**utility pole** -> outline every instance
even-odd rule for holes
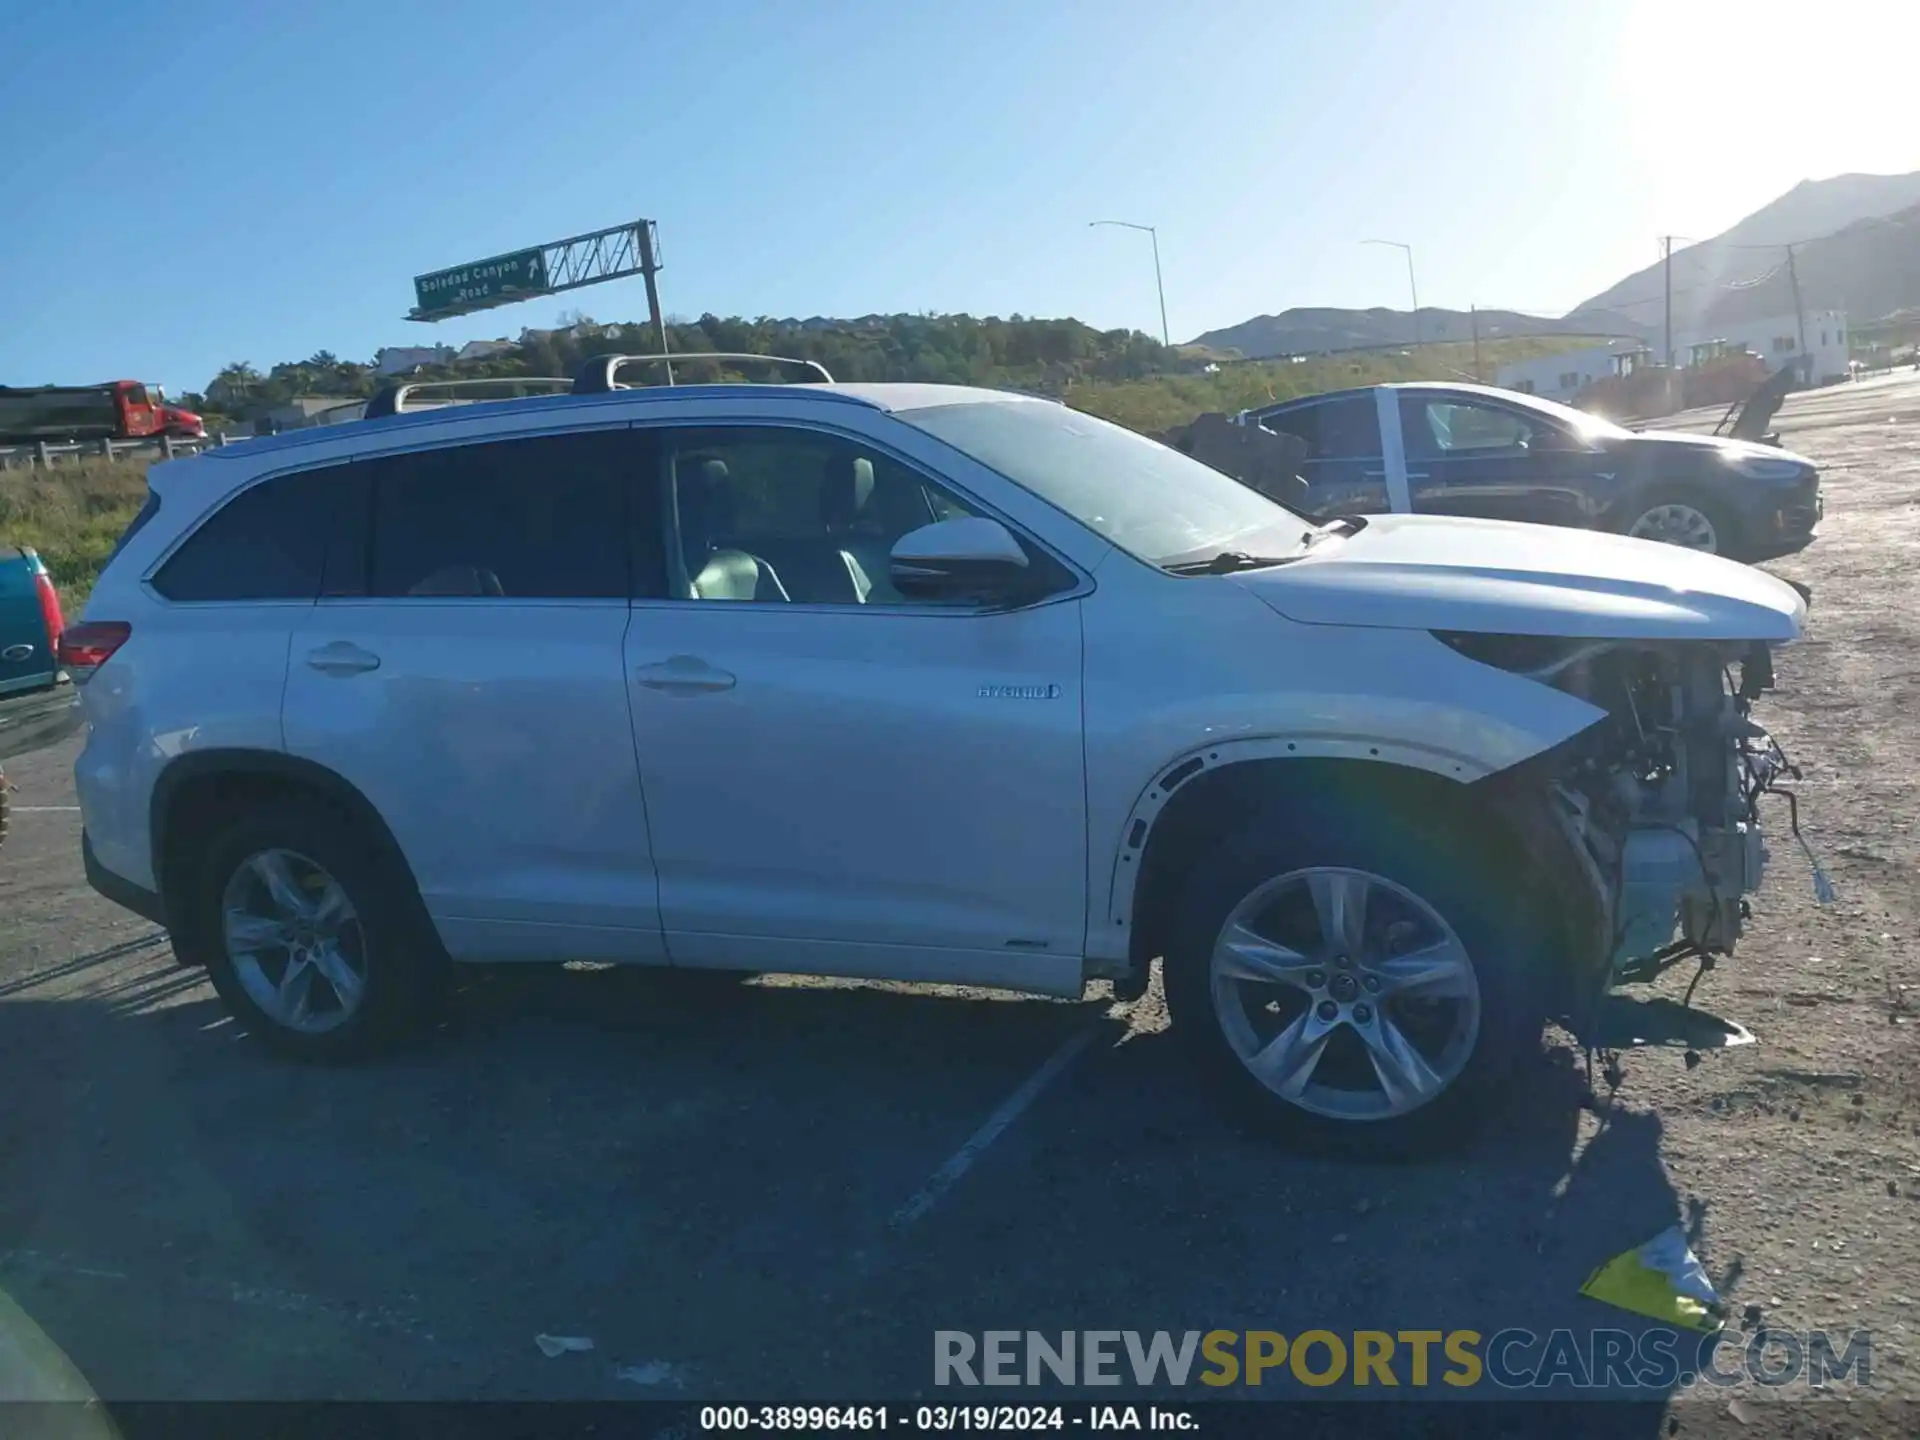
[[[1472,330],[1473,350],[1473,371],[1476,382],[1484,383],[1481,361],[1480,338],[1477,320],[1477,306],[1470,304],[1470,322]]]
[[[1663,266],[1665,297],[1664,342],[1665,364],[1670,372],[1675,361],[1672,328],[1672,283],[1671,266],[1673,235],[1662,237]]]
[[[1421,341],[1419,309],[1414,270],[1412,247],[1406,243],[1388,240],[1371,239],[1360,242],[1364,244],[1384,245],[1402,249],[1406,257],[1412,306],[1413,345],[1417,348]]]
[[[1149,234],[1151,241],[1164,346],[1171,348],[1170,335],[1167,318],[1160,260],[1157,243],[1157,230],[1152,226],[1117,220],[1098,220],[1089,223],[1089,228],[1105,225],[1132,229]]]
[[[1798,363],[1801,368],[1803,382],[1812,383],[1812,361],[1807,351],[1804,311],[1795,263],[1794,244],[1790,243],[1786,246],[1787,254],[1787,268],[1796,311],[1796,326],[1799,352]]]

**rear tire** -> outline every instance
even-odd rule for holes
[[[448,961],[405,876],[395,875],[355,825],[323,804],[301,799],[274,800],[240,813],[217,830],[198,862],[187,868],[173,901],[179,920],[175,951],[185,963],[202,965],[232,1015],[274,1050],[298,1059],[322,1061],[358,1057],[387,1047],[418,1028],[444,991]]]
[[[1523,898],[1511,892],[1520,867],[1493,844],[1462,843],[1483,828],[1469,812],[1430,813],[1411,792],[1403,806],[1390,791],[1368,786],[1363,795],[1313,795],[1277,802],[1195,859],[1176,907],[1165,953],[1165,990],[1174,1025],[1218,1093],[1261,1128],[1300,1148],[1370,1159],[1409,1158],[1455,1147],[1498,1108],[1500,1083],[1527,1054],[1537,1053],[1545,1014],[1545,951]]]

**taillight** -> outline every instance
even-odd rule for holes
[[[122,646],[132,633],[130,623],[117,621],[84,621],[64,630],[57,643],[57,655],[60,664],[76,683],[83,683]]]
[[[34,576],[36,592],[49,644],[56,645],[65,628],[63,613],[58,595],[49,575],[44,568],[39,568]]]

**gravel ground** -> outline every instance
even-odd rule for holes
[[[1809,553],[1769,567],[1815,587],[1811,638],[1785,652],[1761,715],[1805,770],[1801,815],[1840,892],[1819,908],[1780,809],[1771,818],[1772,869],[1739,954],[1702,982],[1698,1002],[1748,1024],[1761,1042],[1685,1068],[1674,1052],[1636,1052],[1605,1116],[1584,1109],[1580,1058],[1552,1047],[1501,1125],[1458,1160],[1403,1169],[1298,1160],[1245,1136],[1215,1117],[1176,1056],[1155,993],[1131,1009],[877,986],[735,982],[654,972],[479,972],[467,979],[456,1023],[413,1054],[357,1069],[292,1069],[235,1033],[199,976],[173,968],[160,934],[84,889],[70,776],[74,742],[8,762],[18,816],[0,865],[0,1285],[108,1398],[903,1398],[930,1390],[934,1329],[1438,1329],[1645,1327],[1576,1293],[1591,1268],[1679,1220],[1722,1290],[1771,1326],[1873,1331],[1873,1394],[1920,1400],[1913,1325],[1920,1322],[1920,1103],[1914,1078],[1920,985],[1914,759],[1920,748],[1920,618],[1909,589],[1920,544],[1920,382],[1897,376],[1793,398],[1777,421],[1787,443],[1824,465],[1829,515]],[[1757,1393],[1742,1434],[1804,1433],[1812,1415],[1850,1435],[1912,1432],[1899,1405],[1783,1404]],[[1726,1395],[1675,1400],[1670,1415],[1614,1405],[1608,1434],[1699,1433],[1727,1422]],[[1048,1085],[1001,1130],[987,1123],[1053,1057]],[[536,1333],[592,1336],[594,1351],[544,1358]]]

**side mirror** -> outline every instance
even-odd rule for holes
[[[1019,591],[1030,575],[1030,562],[1023,548],[1005,526],[991,518],[963,516],[932,523],[905,534],[893,545],[890,557],[890,579],[894,588],[908,599],[935,601],[1004,599]]]

